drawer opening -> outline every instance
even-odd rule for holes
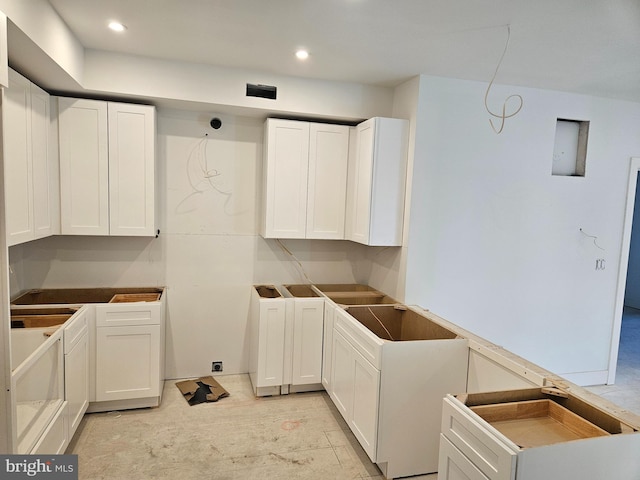
[[[471,407],[473,411],[521,448],[528,448],[554,444],[569,441],[611,435],[611,434],[551,400],[547,399],[534,400],[490,405]]]
[[[280,298],[281,295],[275,286],[271,285],[258,285],[254,287],[258,294],[260,298]]]
[[[68,308],[50,308],[34,309],[29,308],[25,309],[11,309],[11,328],[45,328],[64,324],[78,309]]]
[[[383,340],[396,341],[454,339],[458,336],[453,332],[412,310],[402,305],[373,306],[350,306],[345,310],[359,322],[373,333]]]
[[[301,284],[299,285],[284,285],[284,287],[293,297],[302,298],[310,298],[319,297],[319,294],[312,289],[311,285],[305,284]]]
[[[537,388],[483,393],[459,394],[458,398],[474,412],[522,448],[528,448],[575,440],[620,434],[635,433],[637,429],[623,422],[611,414],[563,390],[553,387]]]
[[[112,297],[109,303],[119,303],[142,302],[154,302],[160,299],[160,293],[129,293],[127,294],[117,294]]]
[[[314,286],[329,298],[338,304],[347,305],[373,305],[400,304],[397,300],[367,285],[355,284],[323,284]]]

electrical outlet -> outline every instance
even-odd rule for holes
[[[215,361],[213,362],[212,363],[212,372],[222,372],[223,370],[223,362],[221,361]]]

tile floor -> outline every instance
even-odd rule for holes
[[[166,381],[162,405],[158,408],[86,415],[67,452],[79,455],[79,478],[83,480],[180,479],[252,480],[257,479],[365,479],[376,480],[384,478],[376,466],[368,458],[325,392],[304,393],[278,397],[254,398],[248,375],[230,375],[216,378],[231,395],[214,403],[189,406],[175,386],[175,381]],[[436,475],[413,477],[434,480]]]
[[[589,387],[589,390],[628,410],[640,415],[640,310],[624,307],[623,316],[616,379],[615,385],[609,385]]]
[[[180,479],[250,480],[257,479],[363,479],[378,480],[383,478],[378,469],[367,457],[333,405],[326,392],[319,392],[255,399],[247,375],[218,376],[219,381],[232,395],[215,403],[189,406],[175,386],[175,381],[166,381],[163,402],[159,408],[86,415],[67,452],[79,455],[79,478],[83,480]],[[616,385],[589,387],[588,389],[640,415],[640,310],[625,309]],[[437,475],[414,477],[435,480]]]

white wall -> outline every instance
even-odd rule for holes
[[[408,120],[409,124],[407,172],[403,233],[403,247],[368,248],[368,258],[371,262],[371,269],[368,279],[369,284],[400,301],[404,301],[406,294],[406,274],[408,254],[407,244],[409,236],[413,170],[415,156],[422,156],[423,143],[420,136],[416,134],[421,129],[422,121],[420,107],[420,86],[422,77],[417,76],[395,88],[392,116]]]
[[[419,110],[424,119],[417,136],[425,147],[415,159],[408,248],[406,301],[422,306],[546,368],[580,383],[606,382],[630,156],[640,153],[640,104],[517,87],[495,86],[490,99],[499,99],[497,110],[508,94],[517,93],[524,97],[524,109],[515,117],[508,120],[501,136],[491,130],[482,102],[487,84],[424,76],[421,80]],[[556,118],[590,120],[586,178],[555,177],[550,174]],[[596,236],[604,251],[599,250],[579,229]],[[595,271],[595,259],[605,258],[607,270]]]
[[[87,50],[83,86],[90,92],[153,98],[160,101],[164,99],[201,104],[217,105],[219,109],[231,107],[245,114],[273,112],[285,115],[323,117],[336,119],[357,120],[379,115],[389,115],[393,97],[393,89],[361,84],[298,78],[253,71],[155,59],[100,51]],[[246,83],[273,85],[277,87],[277,100],[246,96]]]
[[[12,293],[19,289],[94,286],[121,286],[166,285],[168,290],[166,378],[181,378],[210,374],[211,361],[223,360],[225,373],[247,372],[246,328],[251,285],[265,283],[281,284],[308,283],[306,277],[317,283],[350,283],[367,281],[371,264],[366,258],[366,247],[344,241],[282,240],[283,245],[295,255],[302,267],[283,250],[275,240],[264,240],[257,234],[261,203],[260,187],[263,131],[263,121],[257,118],[168,110],[160,112],[158,122],[159,226],[161,233],[159,238],[59,236],[28,243],[11,249],[16,274],[12,276]],[[223,127],[215,131],[208,126],[211,116],[220,116]]]
[[[10,62],[30,69],[29,61],[41,63],[52,61],[70,77],[77,82],[82,82],[84,63],[84,49],[47,0],[0,0],[0,9],[10,20],[12,24],[9,29],[10,53],[15,49],[19,49],[21,54],[26,55],[32,58],[10,58]],[[28,39],[45,54],[41,57],[36,50],[26,43],[25,39]],[[14,26],[18,28],[22,34],[18,34]],[[41,78],[31,78],[35,82]]]

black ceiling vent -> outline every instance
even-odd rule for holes
[[[275,100],[277,95],[277,87],[273,86],[257,84],[252,84],[246,83],[246,96],[266,98]]]

